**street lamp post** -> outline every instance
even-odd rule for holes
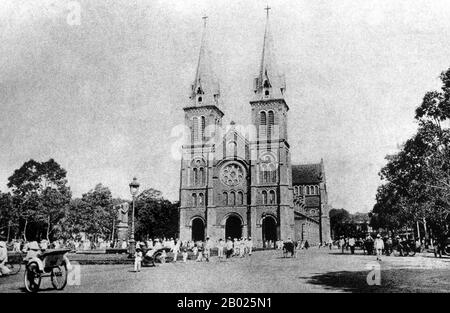
[[[130,190],[130,192],[132,196],[132,218],[131,231],[129,243],[129,251],[131,255],[134,255],[136,246],[135,239],[135,199],[139,189],[140,184],[138,182],[136,177],[134,177],[132,182],[129,184]]]

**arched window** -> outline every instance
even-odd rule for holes
[[[262,200],[263,204],[267,204],[267,193],[266,191],[262,191]]]
[[[237,195],[237,204],[239,205],[243,205],[243,194],[240,190]]]
[[[309,186],[304,187],[306,188],[306,195],[310,195],[310,191]]]
[[[198,102],[201,103],[202,101],[202,97],[200,95],[198,98]]]
[[[297,195],[299,194],[299,187],[298,186],[294,186],[294,194]]]
[[[235,193],[233,190],[230,194],[230,205],[234,206],[236,203],[236,198]]]
[[[275,191],[271,190],[269,194],[270,195],[269,199],[270,197],[269,202],[271,204],[275,204]]]
[[[260,136],[262,137],[266,136],[266,127],[267,121],[266,112],[262,111],[260,113],[260,121],[259,126]]]
[[[200,193],[198,197],[198,204],[199,206],[203,206],[204,202],[204,197],[203,193]]]
[[[273,131],[274,119],[274,113],[273,111],[269,111],[268,114],[268,136],[271,136]]]
[[[267,122],[266,119],[266,112],[262,111],[260,113],[260,125],[264,125],[265,126]]]
[[[319,195],[319,190],[318,186],[313,187],[315,188],[315,194],[318,195]]]
[[[268,179],[271,182],[276,182],[276,175],[275,166],[273,164],[269,164],[268,167],[269,174]]]
[[[223,192],[223,201],[224,205],[228,205],[228,194],[227,192]]]
[[[194,192],[192,195],[192,206],[195,206],[193,207],[197,206],[197,196]]]
[[[201,140],[204,140],[205,136],[205,123],[206,125],[205,117],[203,116],[201,116]]]
[[[197,142],[198,140],[198,131],[199,127],[198,122],[198,117],[194,117],[193,119],[192,128],[192,137],[194,142]]]
[[[193,184],[196,185],[198,184],[198,170],[199,169],[195,168],[193,170]]]
[[[200,168],[199,169],[199,179],[198,183],[202,185],[205,183],[205,177],[204,168],[202,167]]]

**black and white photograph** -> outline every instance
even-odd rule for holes
[[[440,0],[297,0],[0,0],[0,293],[75,294],[172,294],[164,301],[166,308],[205,311],[236,309],[268,310],[278,305],[276,294],[324,293],[449,293],[450,289],[450,1]]]

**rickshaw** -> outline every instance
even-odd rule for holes
[[[46,250],[39,255],[27,261],[25,268],[24,282],[26,290],[29,292],[37,292],[40,287],[42,277],[50,277],[53,287],[58,290],[64,289],[67,283],[68,269],[68,263],[66,255],[71,249],[49,249],[51,250]]]

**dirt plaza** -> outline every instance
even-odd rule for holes
[[[283,258],[281,251],[257,251],[251,257],[235,258],[221,262],[214,256],[209,263],[194,261],[160,264],[156,267],[144,267],[140,273],[134,273],[131,264],[111,265],[80,265],[80,278],[75,285],[70,283],[62,292],[74,293],[85,292],[201,292],[251,293],[264,292],[270,293],[337,292],[446,292],[450,289],[450,258],[437,259],[431,254],[419,254],[414,257],[384,257],[381,263],[375,261],[376,257],[364,255],[360,250],[354,256],[348,253],[342,254],[336,249],[331,250],[314,248],[299,251],[296,258]],[[23,268],[18,275],[0,278],[0,292],[23,292]],[[54,292],[48,279],[43,279],[40,292]],[[379,285],[367,283],[376,276],[370,276],[374,269],[378,269]]]

